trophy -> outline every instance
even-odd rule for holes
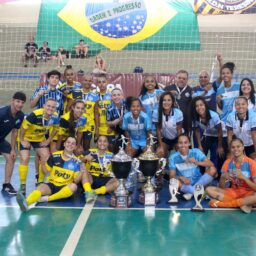
[[[110,205],[117,208],[126,208],[130,206],[131,206],[131,198],[125,186],[125,182],[131,169],[132,159],[132,158],[125,153],[124,148],[125,143],[126,145],[125,138],[123,135],[122,140],[122,145],[120,148],[119,152],[115,155],[114,156],[111,161],[112,163],[112,170],[115,176],[118,180],[119,184],[117,188],[112,196],[110,201]]]
[[[173,178],[171,178],[169,182],[169,189],[171,197],[169,201],[167,202],[170,203],[177,203],[178,201],[177,197],[176,196],[176,195],[181,193],[178,192],[179,182],[177,179]]]
[[[204,186],[200,184],[196,184],[195,186],[194,193],[194,197],[196,204],[191,210],[193,211],[202,212],[204,211],[204,209],[201,204],[201,202],[204,198],[205,195],[204,190]]]
[[[150,141],[150,145],[148,146],[146,151],[139,156],[140,168],[140,170],[146,178],[146,184],[142,187],[142,191],[139,196],[139,202],[145,205],[145,206],[156,205],[156,204],[159,200],[159,195],[155,187],[151,182],[151,178],[155,175],[159,167],[159,162],[161,165],[161,167],[159,172],[158,173],[163,171],[164,167],[165,167],[166,161],[164,158],[160,159],[158,157],[155,153],[152,152],[152,145],[154,144],[153,140],[153,136],[151,136]]]

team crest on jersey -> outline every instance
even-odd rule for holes
[[[74,169],[74,165],[71,161],[69,164],[68,162],[67,169],[73,170]]]
[[[245,10],[250,7],[255,3],[255,0],[206,0],[207,3],[213,7],[225,12],[237,12]]]
[[[19,119],[17,119],[15,123],[16,124],[18,124],[22,121]]]
[[[127,44],[141,41],[153,35],[157,32],[171,19],[176,15],[176,12],[167,1],[149,0],[151,1],[141,0],[117,0],[101,1],[77,0],[75,5],[74,1],[70,0],[67,4],[58,14],[58,16],[73,28],[83,35],[89,38],[93,41],[99,43],[112,50],[122,50]]]

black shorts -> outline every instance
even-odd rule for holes
[[[84,133],[83,131],[83,140],[89,140],[90,141],[92,139],[93,133],[89,131],[85,131]]]
[[[162,138],[162,142],[164,142],[168,147],[168,151],[173,150],[171,149],[175,149],[174,148],[177,143],[177,138],[173,139],[173,140],[165,138]]]
[[[244,148],[246,156],[250,157],[251,154],[255,152],[254,147],[254,145],[250,145],[252,146],[245,146]]]
[[[109,177],[95,176],[92,175],[93,182],[92,184],[92,188],[95,189],[102,187],[100,186],[105,186],[112,178],[113,180],[113,177]]]
[[[11,146],[9,142],[5,140],[4,140],[0,142],[0,153],[10,154],[11,150]]]
[[[114,145],[116,141],[116,136],[112,135],[106,135],[107,139],[108,139],[108,143],[112,145]]]
[[[59,186],[57,186],[52,183],[48,182],[50,183],[45,183],[45,185],[47,185],[50,189],[52,194],[54,194],[58,192],[64,187],[67,185]]]
[[[23,147],[21,143],[19,145],[20,151],[23,150],[30,150],[31,149],[31,145],[34,149],[43,148],[49,148],[49,144],[48,146],[41,146],[40,143],[42,142],[30,142],[30,147],[27,148]]]

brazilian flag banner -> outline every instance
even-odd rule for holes
[[[200,38],[197,20],[197,16],[194,12],[193,7],[188,0],[106,0],[66,0],[56,1],[44,0],[41,5],[36,40],[40,46],[44,41],[49,41],[49,45],[53,50],[62,46],[68,50],[73,49],[74,45],[77,45],[80,39],[84,39],[86,43],[90,46],[90,51],[97,51],[109,49],[113,51],[118,50],[200,50]]]

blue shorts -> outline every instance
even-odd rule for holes
[[[41,148],[49,148],[49,144],[48,146],[41,146],[40,143],[42,142],[30,142],[30,146],[27,148],[23,147],[21,143],[20,142],[19,148],[20,146],[20,151],[23,150],[30,150],[31,149],[31,145],[34,149]]]
[[[85,131],[84,133],[83,131],[83,140],[89,140],[90,141],[92,139],[93,133],[89,131]]]
[[[109,177],[95,176],[92,175],[93,182],[92,184],[92,188],[95,189],[102,187],[100,186],[105,186],[112,178],[113,180],[113,177]]]
[[[133,148],[137,150],[141,149],[142,150],[145,148],[147,143],[146,144],[146,139],[144,140],[135,140],[131,139],[131,144],[132,148]]]
[[[10,154],[11,150],[11,146],[9,142],[5,140],[4,140],[0,142],[0,153]]]

